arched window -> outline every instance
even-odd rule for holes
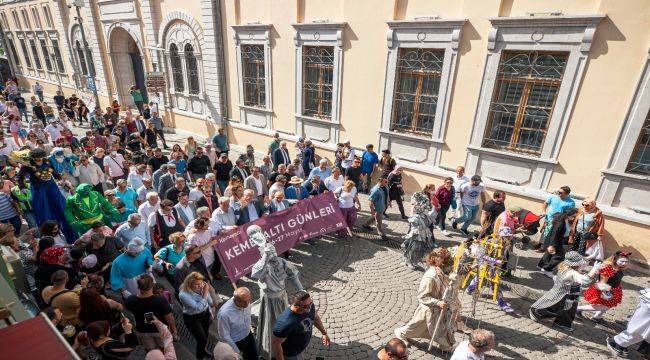
[[[84,75],[88,75],[88,69],[86,61],[84,54],[83,48],[80,43],[81,42],[77,40],[75,43],[75,48],[80,66],[81,73]]]
[[[183,92],[184,90],[183,72],[182,68],[181,59],[178,53],[178,49],[176,45],[172,43],[169,48],[169,54],[170,58],[171,70],[174,86],[176,92]]]
[[[188,87],[189,93],[194,95],[199,94],[199,78],[197,60],[194,54],[192,45],[188,43],[185,45],[184,49],[186,64],[188,76]]]

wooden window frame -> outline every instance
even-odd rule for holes
[[[303,82],[302,87],[304,104],[308,104],[308,99],[312,99],[308,94],[309,90],[306,86],[307,82],[307,69],[317,69],[318,73],[318,79],[316,83],[317,89],[316,93],[317,93],[316,101],[317,101],[316,111],[308,111],[306,105],[303,106],[302,114],[306,116],[311,116],[323,119],[332,119],[333,101],[333,84],[326,84],[324,80],[325,78],[325,71],[330,72],[330,77],[333,81],[334,73],[334,57],[333,59],[334,50],[334,46],[304,46],[303,53]],[[307,62],[308,55],[304,55],[311,49],[316,49],[314,48],[322,49],[329,48],[332,52],[332,60],[331,64],[317,63],[312,64]],[[324,99],[325,87],[328,86],[332,87],[332,98],[329,100]],[[328,114],[323,110],[324,104],[328,102],[330,105],[330,110]]]
[[[243,101],[245,106],[257,107],[262,109],[266,108],[266,87],[265,52],[264,45],[260,44],[241,44],[241,57],[243,91],[244,96]],[[247,68],[253,64],[257,69],[254,80],[257,85],[257,89],[254,93],[248,90],[247,81],[251,77],[247,75]],[[248,51],[244,51],[248,48],[259,48],[262,55],[262,59],[252,59],[244,55]],[[260,77],[260,70],[264,75]]]

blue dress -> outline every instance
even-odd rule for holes
[[[69,225],[64,217],[65,199],[61,193],[54,179],[61,179],[60,174],[54,170],[49,160],[44,159],[44,163],[37,168],[33,166],[22,166],[19,175],[19,183],[22,189],[25,187],[25,177],[29,175],[29,181],[31,185],[32,199],[32,204],[37,225],[39,226],[44,222],[48,220],[55,220],[59,222],[60,228],[65,236],[68,243],[73,243],[77,238],[77,234]]]

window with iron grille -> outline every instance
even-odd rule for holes
[[[634,151],[627,168],[627,172],[645,175],[650,175],[650,110],[647,115],[642,128],[636,145]]]
[[[8,49],[14,62],[17,66],[20,66],[20,59],[16,50],[15,45],[13,39],[7,37]]]
[[[392,131],[422,134],[428,134],[432,132],[435,119],[441,75],[444,58],[444,50],[438,49],[411,49],[405,48],[400,50],[397,65],[396,78],[391,126]]]
[[[241,45],[242,78],[244,97],[244,105],[248,106],[264,108],[266,105],[265,80],[265,68],[264,45]]]
[[[25,39],[19,39],[19,42],[24,56],[25,62],[27,67],[30,68],[32,67],[31,59],[29,53],[26,43]]]
[[[550,53],[531,51],[513,51],[503,53],[498,69],[494,93],[490,107],[487,125],[482,146],[506,151],[526,153],[537,156],[541,153],[551,116],[559,91],[569,53]]]
[[[170,61],[172,78],[174,85],[175,91],[179,92],[183,92],[184,88],[183,73],[181,59],[178,53],[178,49],[175,44],[171,44],[169,50]]]
[[[42,39],[40,39],[41,51],[42,51],[46,67],[48,71],[53,71],[52,63],[51,60],[47,45],[46,40]]]
[[[51,39],[54,54],[57,67],[57,71],[60,73],[65,73],[65,68],[60,51],[59,44],[57,39]]]
[[[198,65],[196,57],[193,51],[193,46],[189,43],[184,46],[184,53],[186,62],[186,66],[188,75],[188,87],[189,93],[195,95],[199,94],[200,90],[198,69]]]
[[[333,78],[334,62],[334,47],[319,47],[305,46],[303,50],[303,82],[302,86],[304,106],[303,111],[303,115],[311,116],[326,119],[331,119],[332,111]]]
[[[38,52],[36,43],[34,39],[29,39],[30,47],[32,51],[35,67],[40,70],[42,70],[42,66]]]

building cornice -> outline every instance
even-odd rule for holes
[[[301,31],[310,30],[341,30],[347,26],[347,22],[312,22],[310,23],[296,23],[292,24],[295,30]]]
[[[249,31],[264,31],[269,30],[271,29],[273,25],[271,24],[244,24],[240,25],[231,25],[232,29],[238,32]]]
[[[534,16],[512,17],[494,17],[488,18],[493,27],[569,27],[580,26],[585,27],[592,26],[596,26],[607,16],[603,14],[594,14],[592,15],[577,15],[555,16],[550,16],[538,17]]]
[[[467,19],[416,19],[412,20],[386,21],[387,25],[392,29],[420,29],[443,28],[459,28],[463,26],[467,21]]]

